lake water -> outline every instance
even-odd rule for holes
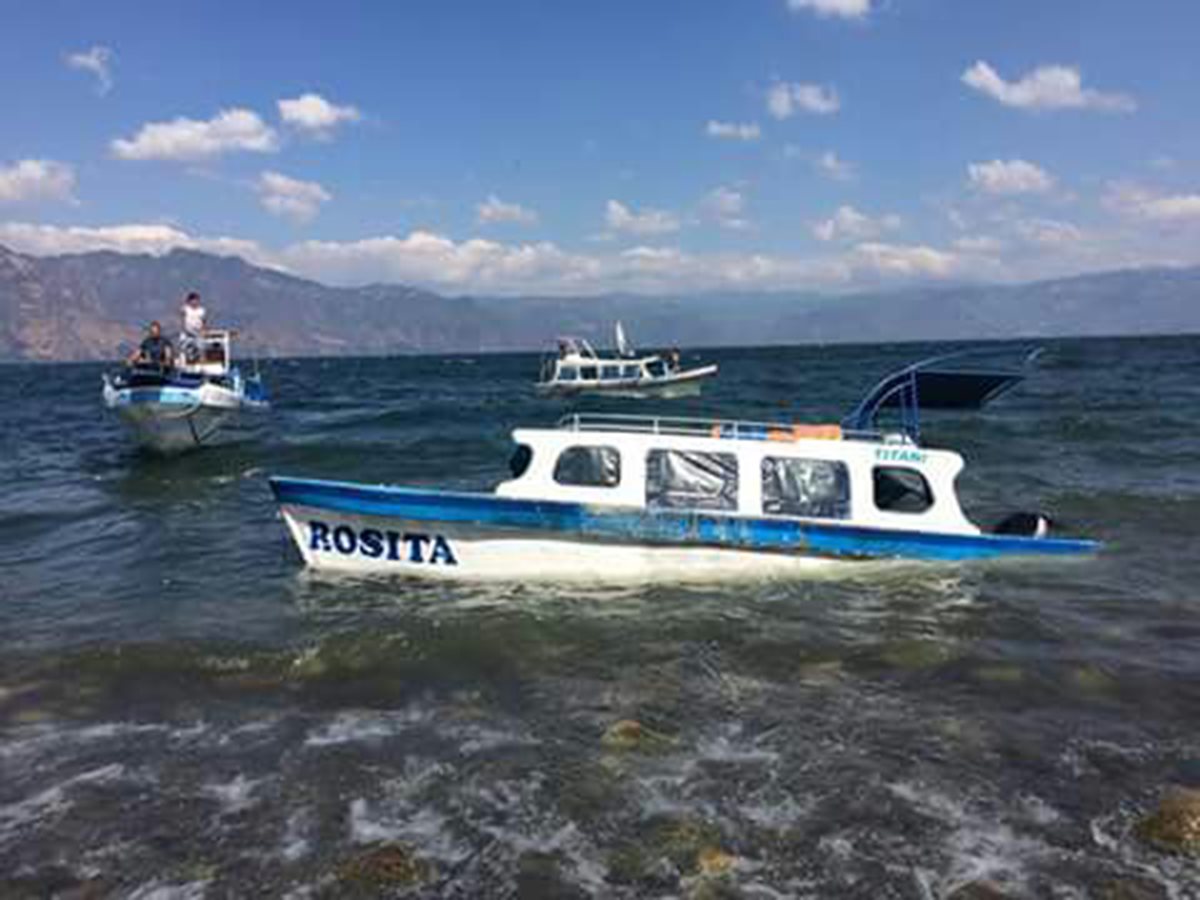
[[[1200,897],[1197,863],[1145,847],[1131,831],[1167,785],[1200,782],[1200,339],[1050,341],[1030,380],[984,413],[929,416],[924,440],[961,451],[969,463],[959,485],[967,511],[987,523],[1014,509],[1048,511],[1066,532],[1106,542],[1094,560],[877,568],[827,578],[687,584],[453,586],[407,581],[356,581],[304,572],[286,537],[265,481],[269,473],[485,490],[505,476],[513,426],[552,422],[572,406],[535,397],[536,356],[271,361],[263,370],[276,407],[260,439],[168,460],[140,456],[100,404],[100,366],[0,367],[0,896],[337,896],[392,891],[435,897],[944,897],[968,882],[987,881],[1014,897]],[[836,419],[886,370],[942,348],[911,346],[714,350],[722,374],[699,400],[583,404],[582,408],[812,421]],[[631,749],[603,737],[619,720],[641,722],[643,739]]]

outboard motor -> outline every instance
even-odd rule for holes
[[[1039,513],[1023,512],[1015,512],[1002,519],[992,530],[993,534],[1040,538],[1047,536],[1052,523],[1049,517]]]

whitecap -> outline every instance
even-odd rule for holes
[[[412,708],[407,710],[392,712],[353,712],[341,713],[323,727],[309,734],[305,740],[305,746],[318,747],[357,742],[378,742],[395,736],[415,726],[427,722],[431,716],[428,712]]]
[[[251,807],[258,803],[257,799],[252,796],[256,787],[266,779],[248,779],[240,772],[231,780],[227,782],[216,782],[208,783],[202,786],[202,792],[216,800],[220,805],[223,814],[230,814],[242,811]]]
[[[287,863],[295,862],[308,854],[311,846],[307,834],[310,830],[312,825],[312,816],[307,810],[299,810],[294,812],[288,817],[281,843],[280,855]]]
[[[744,738],[740,725],[725,728],[723,733],[710,738],[702,739],[698,742],[697,750],[701,760],[724,763],[770,763],[779,761],[780,753],[759,747],[756,740]]]
[[[430,807],[421,807],[411,811],[404,809],[392,814],[373,809],[364,798],[358,798],[351,802],[349,813],[349,829],[351,841],[358,844],[386,843],[400,841],[412,845],[420,855],[455,863],[470,855],[470,850],[459,845],[447,828],[447,818]]]
[[[205,895],[209,884],[209,880],[180,883],[165,883],[154,881],[141,886],[128,895],[128,900],[201,900]]]
[[[122,764],[115,763],[81,773],[20,801],[0,807],[0,840],[6,840],[23,828],[65,811],[70,805],[68,794],[71,789],[86,784],[105,784],[125,777],[126,769]]]

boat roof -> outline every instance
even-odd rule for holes
[[[578,432],[610,432],[759,441],[790,441],[806,439],[833,440],[859,440],[881,442],[905,442],[906,438],[900,434],[885,434],[881,432],[852,432],[835,423],[814,423],[771,422],[712,418],[660,416],[604,413],[573,413],[561,418],[555,427],[559,430]]]
[[[915,442],[919,440],[921,409],[979,409],[1015,387],[1026,377],[1029,366],[1042,349],[985,348],[960,351],[928,358],[890,373],[870,390],[841,424],[848,430],[865,432],[878,431],[880,413],[887,408],[900,410],[900,430]],[[1005,364],[994,360],[1018,354],[1018,362]]]

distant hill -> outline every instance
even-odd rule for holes
[[[813,293],[707,294],[677,297],[611,295],[593,297],[515,298],[449,297],[399,284],[340,289],[252,265],[240,259],[178,249],[161,257],[101,252],[37,258],[0,247],[0,360],[83,360],[113,358],[119,345],[134,342],[143,323],[157,317],[173,332],[182,295],[193,288],[204,295],[213,322],[241,328],[248,344],[264,355],[326,355],[431,352],[480,352],[544,348],[559,334],[577,334],[609,346],[613,320],[622,319],[637,344],[695,346],[881,341],[1200,332],[1200,268],[1127,270],[1019,285],[931,287],[840,296]]]

